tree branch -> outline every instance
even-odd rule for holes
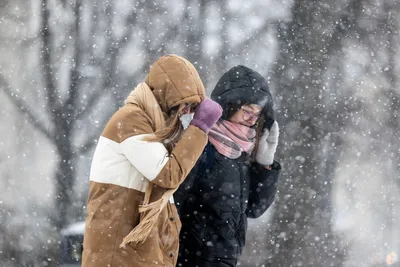
[[[83,106],[74,116],[76,120],[78,120],[82,118],[82,116],[89,113],[90,114],[95,105],[95,103],[105,94],[99,94],[96,90],[90,97],[86,105]],[[104,92],[107,93],[109,93],[109,91]]]
[[[234,46],[231,50],[234,51],[239,51],[243,49],[243,47],[247,47],[248,46],[258,38],[261,34],[266,32],[274,26],[277,24],[275,23],[270,21],[266,21],[263,26],[258,29],[255,30],[247,39],[240,43]]]
[[[89,137],[87,139],[81,146],[76,149],[76,153],[73,154],[75,155],[81,155],[85,153],[90,150],[93,146],[97,144],[97,141],[99,137],[99,134],[97,133],[95,134],[93,134]]]
[[[54,142],[54,135],[37,116],[32,111],[32,110],[26,102],[20,97],[10,89],[10,85],[8,83],[4,78],[5,77],[0,76],[0,81],[3,85],[4,86],[0,86],[3,90],[7,96],[18,110],[28,117],[33,126],[37,129],[49,139],[49,141]]]
[[[83,143],[83,144],[76,148],[75,151],[74,155],[81,155],[85,153],[89,150],[95,145],[97,144],[97,141],[99,137],[99,132],[93,132]],[[104,116],[102,120],[99,124],[100,125],[105,125],[109,118],[108,116]]]
[[[134,26],[136,25],[137,21],[137,14],[136,9],[133,9],[131,13],[127,16],[125,24],[129,26],[125,33],[119,40],[119,49],[120,51],[121,47],[125,47],[133,33],[136,29]]]
[[[91,27],[90,33],[91,31],[90,37],[88,41],[88,44],[87,49],[89,49],[89,51],[93,52],[93,49],[92,49],[95,43],[95,39],[96,27],[98,26],[99,14],[97,4],[97,0],[93,0],[92,2],[92,6],[91,10],[92,10],[91,24],[90,29]],[[93,55],[92,53],[91,56]]]
[[[133,9],[131,13],[127,16],[126,20],[125,25],[128,25],[126,30],[122,37],[117,39],[110,36],[108,41],[107,52],[106,54],[110,55],[110,59],[108,61],[102,60],[100,65],[102,69],[106,70],[106,74],[102,83],[103,88],[107,88],[111,85],[112,87],[115,83],[115,78],[113,78],[114,74],[116,71],[118,55],[124,47],[128,44],[135,29],[134,25],[136,24],[137,20],[137,9]],[[108,94],[112,91],[105,90],[100,94],[97,92],[92,93],[89,98],[87,104],[78,111],[75,116],[76,120],[80,119],[85,114],[90,113],[99,99],[106,94]],[[108,4],[107,11],[108,14],[113,14],[112,6]],[[97,13],[94,17],[95,21],[99,16]],[[110,21],[109,25],[111,25],[112,18],[109,17]],[[92,27],[92,33],[94,30],[94,23]]]
[[[65,106],[68,109],[67,114],[69,109],[76,110],[77,101],[78,97],[77,95],[79,90],[80,81],[80,77],[79,68],[81,64],[81,36],[80,32],[81,28],[81,5],[79,1],[77,1],[74,8],[75,22],[75,30],[74,28],[75,36],[75,42],[73,62],[73,67],[71,68],[70,79],[70,83],[68,93],[68,95]],[[73,114],[69,114],[69,119],[72,124],[76,119]]]
[[[53,78],[53,73],[51,55],[52,51],[51,46],[50,37],[49,20],[50,12],[48,9],[48,5],[47,0],[41,0],[42,7],[41,8],[41,19],[42,17],[41,26],[41,33],[42,43],[41,60],[44,76],[44,81],[45,89],[47,97],[48,106],[50,110],[51,115],[56,108],[56,89],[55,82]],[[53,117],[53,120],[56,120],[58,118]]]

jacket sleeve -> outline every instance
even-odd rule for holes
[[[119,143],[121,152],[129,161],[141,174],[156,185],[166,189],[170,189],[178,187],[184,180],[199,158],[208,140],[208,136],[201,130],[197,127],[192,125],[188,127],[170,154],[161,142],[150,142],[143,139],[144,135],[148,135],[154,133],[150,119],[143,111],[132,105],[125,105],[113,115],[102,134],[105,137]]]
[[[249,196],[248,207],[246,211],[246,215],[250,218],[258,218],[270,207],[274,200],[276,194],[277,188],[278,180],[281,170],[281,166],[278,162],[274,161],[271,170],[266,169],[261,164],[255,163],[251,166],[250,171],[251,182]]]
[[[182,207],[186,200],[188,195],[192,189],[195,185],[197,180],[200,168],[201,163],[200,159],[193,168],[192,170],[183,182],[179,187],[177,191],[173,194],[175,204],[179,214],[180,214],[181,210]]]
[[[178,187],[184,180],[194,166],[201,154],[208,140],[207,135],[201,130],[195,126],[189,126],[169,156],[164,144],[157,142],[150,142],[139,140],[135,137],[131,137],[125,140],[121,143],[123,153],[137,170],[142,173],[145,177],[155,184],[166,189],[170,189]]]
[[[203,152],[196,164],[191,171],[187,177],[174,194],[174,198],[176,207],[179,213],[187,199],[188,195],[189,195],[193,188],[196,188],[196,184],[199,178],[201,178],[205,173],[209,172],[209,171],[213,164],[215,157],[214,158],[215,151],[210,143],[208,143],[203,151]]]

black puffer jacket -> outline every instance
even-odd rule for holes
[[[255,218],[261,216],[273,202],[276,193],[277,183],[281,168],[278,162],[274,162],[272,170],[268,170],[257,163],[249,161],[249,157],[245,153],[237,159],[230,159],[218,153],[212,144],[208,143],[202,155],[197,163],[174,196],[183,227],[180,236],[180,253],[177,266],[209,266],[204,262],[226,261],[224,266],[235,266],[245,244],[245,236],[247,228],[247,218]],[[257,73],[243,66],[238,66],[227,72],[220,80],[212,95],[213,99],[220,103],[225,110],[228,103],[259,103],[260,100],[264,100],[265,106],[264,111],[270,118],[273,116],[272,101],[265,79]]]

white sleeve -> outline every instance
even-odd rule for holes
[[[159,142],[153,142],[143,141],[143,138],[150,135],[136,135],[138,136],[133,136],[126,139],[120,143],[121,150],[122,152],[136,169],[144,176],[151,181],[155,179],[167,163],[169,159],[169,155],[167,150],[163,144]]]

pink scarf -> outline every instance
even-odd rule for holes
[[[209,140],[215,147],[219,153],[231,159],[236,159],[240,157],[243,152],[250,154],[254,147],[254,140],[256,135],[256,131],[252,128],[225,120],[221,120],[215,124],[209,133]]]

